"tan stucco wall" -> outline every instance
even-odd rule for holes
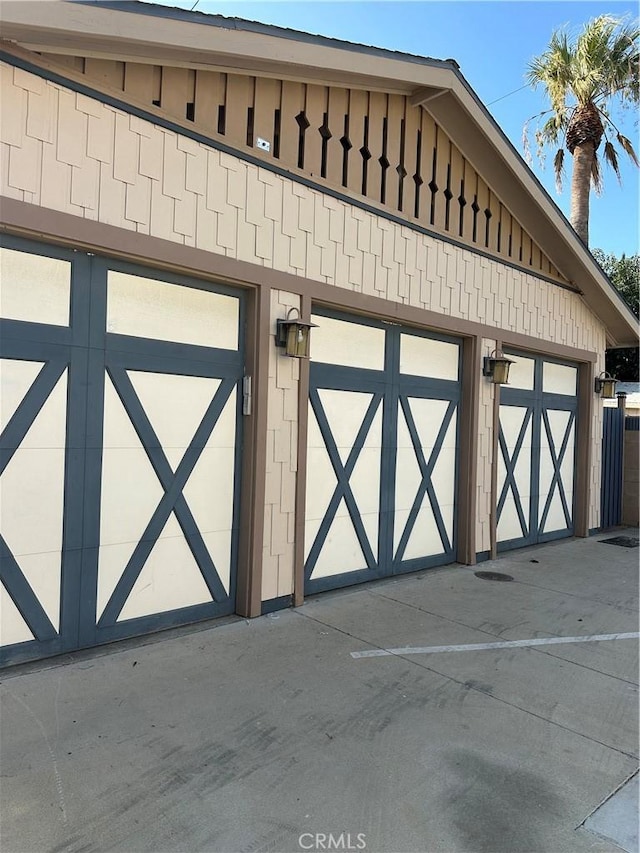
[[[500,263],[423,234],[170,131],[11,66],[0,64],[0,95],[2,99],[0,191],[9,197],[246,261],[362,293],[582,349],[604,353],[604,327],[578,295]],[[264,598],[290,593],[293,560],[292,533],[296,462],[281,447],[287,429],[294,448],[297,420],[292,401],[296,386],[295,367],[271,353],[269,441],[273,433],[273,462],[281,469],[268,471],[265,552]],[[488,549],[488,484],[492,389],[481,383],[478,474],[477,551]],[[592,456],[590,528],[599,524],[600,445],[596,439]],[[272,299],[272,323],[298,297],[278,292]],[[591,435],[601,436],[601,406],[595,404]],[[289,415],[278,423],[280,407]]]

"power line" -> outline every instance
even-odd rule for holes
[[[526,84],[517,89],[510,92],[487,104],[486,106],[490,106],[528,87]]]

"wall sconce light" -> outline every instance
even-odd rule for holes
[[[276,337],[276,346],[285,349],[286,355],[297,358],[307,358],[309,355],[309,348],[310,328],[318,326],[315,324],[301,321],[299,312],[297,308],[290,308],[284,320],[277,320]],[[297,316],[290,319],[292,312],[296,312]]]
[[[498,354],[498,350],[494,350],[490,356],[484,358],[483,363],[483,375],[490,378],[494,384],[506,384],[508,380],[510,365],[516,362]]]
[[[617,380],[611,376],[606,372],[602,372],[595,380],[595,393],[600,395],[601,398],[606,399],[614,399],[616,395],[615,389],[616,389]]]

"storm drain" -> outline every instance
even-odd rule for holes
[[[513,577],[507,574],[503,573],[487,571],[480,571],[474,573],[477,578],[484,580],[495,581],[502,582],[513,581]]]
[[[639,546],[640,540],[638,537],[626,536],[618,536],[603,540],[599,540],[601,544],[608,544],[628,548],[634,548]]]

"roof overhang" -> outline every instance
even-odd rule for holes
[[[3,38],[29,50],[137,62],[220,70],[399,93],[411,97],[411,102],[428,110],[570,283],[582,292],[585,300],[605,325],[608,347],[638,346],[638,321],[553,201],[472,90],[454,60],[440,61],[319,37],[267,25],[136,2],[27,2],[5,0],[0,8]]]

